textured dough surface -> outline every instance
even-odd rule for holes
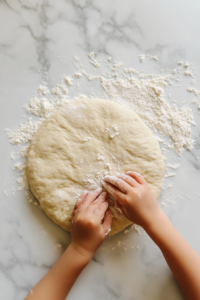
[[[103,178],[107,174],[115,175],[129,170],[133,170],[142,174],[145,178],[158,198],[160,194],[162,186],[162,180],[164,169],[164,164],[159,145],[157,140],[150,130],[139,117],[136,113],[121,105],[108,100],[96,99],[76,99],[55,112],[50,118],[46,119],[32,139],[28,154],[27,167],[27,173],[31,188],[33,193],[39,201],[43,209],[52,220],[66,230],[70,231],[71,214],[75,203],[79,195],[85,190],[93,190],[99,187]],[[115,208],[113,199],[111,202],[111,208],[113,216],[111,235],[116,233],[122,230],[131,223]]]

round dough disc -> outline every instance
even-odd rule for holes
[[[85,190],[93,190],[101,186],[102,179],[107,174],[115,175],[129,170],[133,170],[142,174],[153,190],[158,199],[162,186],[162,180],[164,169],[164,164],[159,145],[157,140],[150,130],[136,113],[124,106],[112,101],[99,99],[76,99],[55,112],[52,116],[45,120],[33,138],[29,148],[27,164],[27,173],[32,192],[40,202],[41,206],[48,216],[56,223],[66,230],[70,232],[70,226],[71,216],[75,202],[81,193]],[[110,204],[113,217],[111,235],[120,231],[132,223],[116,209],[112,198]]]

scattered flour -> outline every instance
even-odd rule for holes
[[[154,78],[146,80],[140,80],[130,77],[125,78],[110,79],[100,78],[103,87],[113,101],[119,102],[128,106],[138,113],[138,114],[144,121],[148,125],[155,131],[158,131],[162,134],[171,138],[173,142],[173,147],[180,156],[184,146],[189,150],[191,150],[195,142],[191,139],[191,124],[194,125],[194,122],[192,112],[188,107],[183,106],[180,110],[174,105],[170,106],[164,98],[164,93],[163,88],[169,83],[172,78],[171,74],[165,76],[155,76]]]
[[[50,93],[50,92],[46,85],[45,84],[43,85],[39,85],[38,90],[39,95],[42,95],[40,94],[45,95]]]
[[[74,76],[77,78],[81,78],[82,76],[83,75],[79,72],[74,72]]]
[[[189,63],[187,62],[185,62],[184,67],[187,68],[189,67]]]
[[[70,86],[73,85],[73,78],[69,77],[63,77],[64,80],[66,84]]]
[[[195,94],[197,97],[200,93],[200,91],[196,90],[197,89],[190,87],[192,88],[187,88],[187,91],[191,92]]]
[[[180,164],[173,165],[169,164],[166,165],[166,166],[171,168],[174,169],[178,169],[180,166]]]
[[[173,173],[168,173],[170,174],[165,175],[165,178],[173,177],[177,174]]]
[[[139,54],[139,59],[141,63],[145,60],[146,56],[142,54],[140,56]]]
[[[114,125],[109,129],[108,128],[109,133],[109,137],[112,139],[116,137],[119,133],[119,129],[117,125],[116,124]]]
[[[191,73],[189,70],[186,70],[184,73],[185,76],[189,76],[193,77],[192,71]]]
[[[10,155],[10,159],[15,160],[14,153],[11,153]]]
[[[80,58],[74,55],[73,57],[74,61],[77,61],[75,62],[80,61]]]
[[[156,56],[151,56],[150,59],[153,60],[158,61],[158,57]]]
[[[97,160],[100,161],[105,161],[105,159],[103,155],[101,154],[97,154]]]
[[[93,140],[91,139],[93,138],[89,137],[82,140],[85,142],[87,142]]]
[[[28,122],[26,123],[21,123],[18,128],[18,129],[15,130],[5,129],[6,134],[7,133],[9,140],[10,138],[10,143],[15,145],[20,144],[26,143],[31,141],[33,136],[38,129],[42,123],[42,120],[36,121],[38,122],[32,122],[34,121],[30,118]]]

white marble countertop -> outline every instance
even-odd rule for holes
[[[58,82],[62,74],[73,74],[75,68],[72,58],[76,53],[87,66],[88,60],[85,53],[95,51],[99,57],[110,56],[115,60],[122,61],[129,66],[142,67],[137,55],[150,53],[158,56],[159,62],[146,64],[146,69],[154,71],[158,68],[173,68],[179,60],[188,61],[194,64],[196,74],[196,88],[200,90],[200,20],[199,16],[200,4],[197,0],[190,1],[126,0],[97,1],[93,0],[42,0],[0,0],[0,122],[1,130],[0,215],[0,300],[21,300],[56,261],[69,243],[70,235],[52,222],[39,207],[28,203],[24,191],[18,191],[15,196],[11,193],[7,196],[3,193],[15,177],[12,167],[13,163],[9,158],[13,148],[2,129],[7,127],[14,128],[23,118],[24,112],[22,107],[33,94],[41,82],[44,71],[48,72],[49,81]],[[67,299],[85,299],[158,300],[174,300],[183,299],[176,282],[161,253],[154,243],[141,232],[132,231],[126,234],[122,233],[108,239],[78,279]],[[162,195],[167,199],[173,199],[176,194],[176,201],[167,204],[164,210],[176,228],[200,255],[200,240],[199,236],[200,226],[200,163],[197,158],[200,153],[200,118],[197,107],[191,105],[196,125],[192,130],[192,136],[198,135],[195,146],[192,151],[184,150],[179,162],[181,165],[174,178],[165,179],[165,183],[174,183],[173,188],[163,190]],[[178,101],[192,100],[192,95],[186,92],[182,95],[177,95]],[[101,87],[94,84],[95,91],[102,92]],[[120,244],[115,250],[110,251],[119,240]],[[179,158],[174,151],[169,156]],[[73,91],[71,97],[78,92]],[[61,249],[55,246],[61,244]],[[163,200],[159,200],[160,206]]]

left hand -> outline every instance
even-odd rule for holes
[[[72,240],[71,244],[76,251],[83,255],[93,256],[94,253],[102,243],[106,237],[109,233],[111,228],[112,218],[111,212],[108,208],[108,201],[106,201],[108,195],[106,192],[102,192],[102,189],[99,189],[92,193],[84,192],[80,197],[76,203],[73,212],[71,227]]]

